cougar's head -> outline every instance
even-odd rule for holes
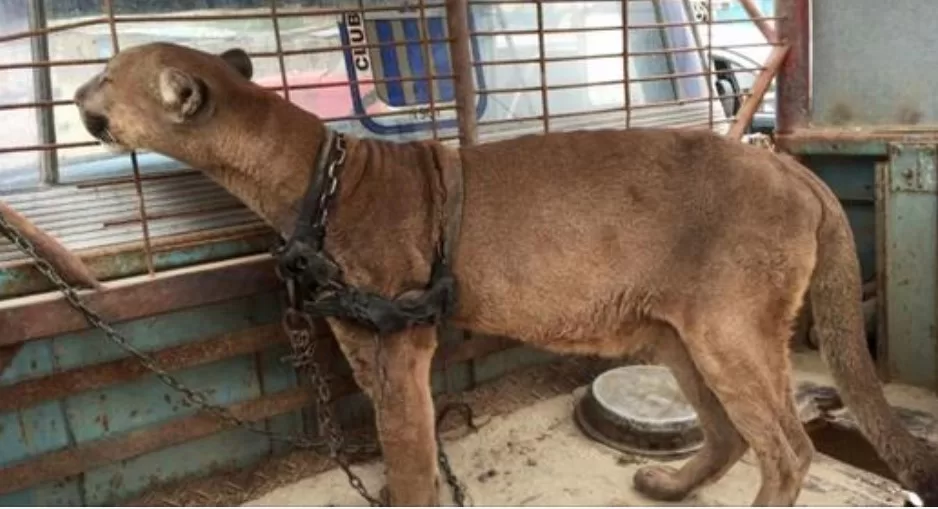
[[[169,43],[152,43],[127,49],[118,53],[109,60],[104,70],[78,88],[74,96],[83,124],[90,134],[111,150],[121,152],[143,149],[178,157],[180,148],[190,146],[195,134],[210,132],[227,108],[238,108],[238,92],[254,86],[250,81],[254,69],[249,58],[242,49],[231,49],[219,55]]]

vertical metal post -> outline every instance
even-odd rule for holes
[[[418,4],[419,16],[419,42],[425,63],[426,75],[428,89],[429,103],[429,112],[432,134],[433,140],[439,139],[436,100],[435,95],[436,77],[434,61],[431,54],[429,41],[430,37],[429,30],[429,26],[427,21],[425,0],[419,0]]]
[[[540,87],[544,132],[549,134],[550,130],[550,122],[549,103],[547,89],[547,74],[546,69],[544,21],[543,0],[536,0],[537,16],[538,57],[540,76]]]
[[[40,157],[40,174],[41,182],[45,184],[52,184],[57,182],[59,178],[57,151],[54,147],[56,143],[56,136],[54,116],[54,108],[49,104],[53,99],[51,79],[51,66],[42,65],[33,67],[33,85],[36,102],[45,104],[36,108],[36,118],[38,129],[39,144],[53,147],[41,152]],[[39,32],[30,38],[32,62],[49,62],[48,35],[44,32],[47,26],[46,14],[44,0],[28,0],[28,19],[30,32]]]
[[[877,301],[883,301],[885,335],[877,338],[879,344],[886,342],[886,371],[892,380],[938,391],[938,339],[935,334],[938,323],[938,269],[935,262],[938,257],[938,224],[935,220],[938,212],[938,149],[933,142],[890,144],[888,163],[877,168],[885,174],[877,179],[880,202],[877,211],[881,223],[877,232],[883,236],[877,239],[879,263]]]
[[[629,39],[630,35],[629,28],[630,23],[629,18],[629,0],[621,0],[621,15],[623,38],[623,52],[622,56],[623,72],[624,102],[626,117],[626,129],[631,128],[631,123],[632,109],[631,105],[629,57],[630,49],[630,43]]]
[[[776,133],[781,134],[790,134],[793,130],[806,126],[809,120],[810,112],[810,46],[811,0],[779,0],[776,4],[776,15],[782,18],[777,20],[776,32],[779,41],[789,45],[790,49],[777,78],[777,122]]]
[[[471,42],[468,20],[469,7],[468,0],[451,0],[446,2],[446,13],[451,61],[452,66],[455,95],[455,107],[457,114],[460,146],[468,146],[477,143],[477,122],[475,116],[475,98],[476,94],[470,46]]]
[[[146,203],[142,187],[141,174],[136,151],[130,152],[130,159],[132,167],[135,189],[138,199],[138,207],[141,223],[141,227],[145,256],[145,261],[149,275],[155,275],[155,268],[153,260],[153,254],[149,231],[148,217],[146,207]],[[112,56],[120,52],[119,38],[117,32],[117,23],[114,9],[113,0],[102,0],[102,9],[107,18],[111,42]]]

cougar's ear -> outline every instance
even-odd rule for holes
[[[204,81],[183,71],[173,68],[166,68],[159,75],[159,90],[163,106],[169,115],[178,123],[184,122],[203,110],[208,101],[208,88]]]
[[[247,79],[251,79],[253,72],[253,66],[250,58],[245,51],[240,48],[232,48],[218,55],[236,70],[240,74]]]

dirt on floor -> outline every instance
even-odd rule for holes
[[[616,365],[608,361],[575,358],[521,370],[455,397],[471,405],[482,428],[471,433],[455,418],[444,425],[444,445],[456,474],[466,484],[471,503],[477,506],[576,505],[663,505],[641,497],[631,486],[635,470],[654,461],[622,453],[585,438],[573,421],[574,389],[589,384],[597,374]],[[343,474],[321,457],[308,452],[295,452],[265,461],[253,468],[165,486],[128,503],[138,505],[360,506],[366,503],[349,486]],[[821,453],[817,455],[797,504],[815,506],[896,506],[902,504],[897,484],[886,478],[860,469]],[[721,480],[676,505],[750,505],[759,485],[759,472],[750,453]],[[918,389],[888,385],[887,396],[905,410],[926,414],[938,411],[938,401]],[[829,389],[831,381],[814,354],[795,356],[796,376],[801,384]],[[354,467],[371,492],[376,494],[383,484],[383,465],[378,458],[365,458]],[[450,503],[448,490],[444,489],[445,503]],[[849,425],[849,414],[841,416]],[[669,463],[678,466],[684,459]]]
[[[308,451],[294,451],[284,455],[272,457],[250,468],[220,473],[207,477],[174,482],[148,491],[141,496],[125,501],[120,505],[131,506],[231,506],[240,505],[263,496],[280,487],[287,486],[329,470],[334,466],[327,458]],[[589,383],[598,374],[621,363],[591,358],[573,358],[521,369],[458,395],[441,395],[437,400],[440,405],[452,401],[466,402],[473,408],[475,423],[484,427],[492,417],[509,414],[525,407],[552,397],[570,393],[576,388]],[[444,440],[452,440],[467,433],[464,424],[456,413],[445,420],[441,428]],[[365,440],[374,436],[370,429],[352,431],[350,441]],[[352,499],[352,505],[363,505],[365,501]],[[372,492],[380,487],[368,482]],[[352,488],[345,484],[345,489],[353,493]],[[323,505],[310,502],[303,505]],[[357,458],[364,461],[372,458]]]
[[[665,505],[645,498],[632,488],[632,478],[636,470],[655,461],[620,453],[586,438],[579,430],[571,417],[575,398],[570,393],[546,399],[511,413],[495,417],[481,430],[445,444],[452,465],[467,487],[472,506],[636,506]],[[812,466],[799,499],[799,505],[818,506],[893,506],[901,504],[897,485],[887,480],[820,455]],[[364,503],[349,487],[340,471],[332,470],[277,489],[246,504],[252,506],[352,506]],[[667,505],[719,506],[750,505],[759,487],[759,471],[750,453],[717,483],[707,486],[680,503]],[[383,466],[379,460],[358,467],[358,471],[366,485],[376,491],[382,484]],[[445,504],[450,505],[448,492],[444,490]],[[683,461],[669,462],[679,466]]]

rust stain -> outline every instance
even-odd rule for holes
[[[903,107],[898,110],[897,119],[899,124],[910,125],[919,124],[922,120],[923,116],[922,112],[915,108],[907,107]]]
[[[0,375],[2,375],[6,369],[12,362],[20,350],[23,345],[10,345],[6,346],[0,346]]]
[[[28,460],[0,468],[0,494],[11,493],[43,483],[82,473],[94,468],[136,457],[142,454],[214,434],[231,426],[209,414],[199,413],[154,426],[84,443],[77,446],[39,455]],[[230,406],[230,410],[237,418],[255,421],[297,410],[306,406],[311,401],[305,388],[294,388]],[[338,381],[333,390],[337,396],[350,394],[357,389],[353,381],[347,379]]]
[[[838,102],[832,106],[828,113],[828,122],[834,125],[844,125],[849,123],[854,117],[852,109],[844,103],[840,103]]]
[[[17,420],[20,430],[20,435],[22,439],[25,446],[29,448],[30,442],[29,433],[22,412],[17,412]]]
[[[218,269],[168,276],[129,286],[110,288],[88,295],[86,299],[88,305],[113,321],[124,321],[213,303],[280,289],[280,283],[275,274],[272,260],[265,258],[259,260],[231,265]],[[87,329],[88,323],[62,299],[58,298],[0,311],[0,330],[11,332],[0,337],[0,346],[19,344],[28,340]]]

